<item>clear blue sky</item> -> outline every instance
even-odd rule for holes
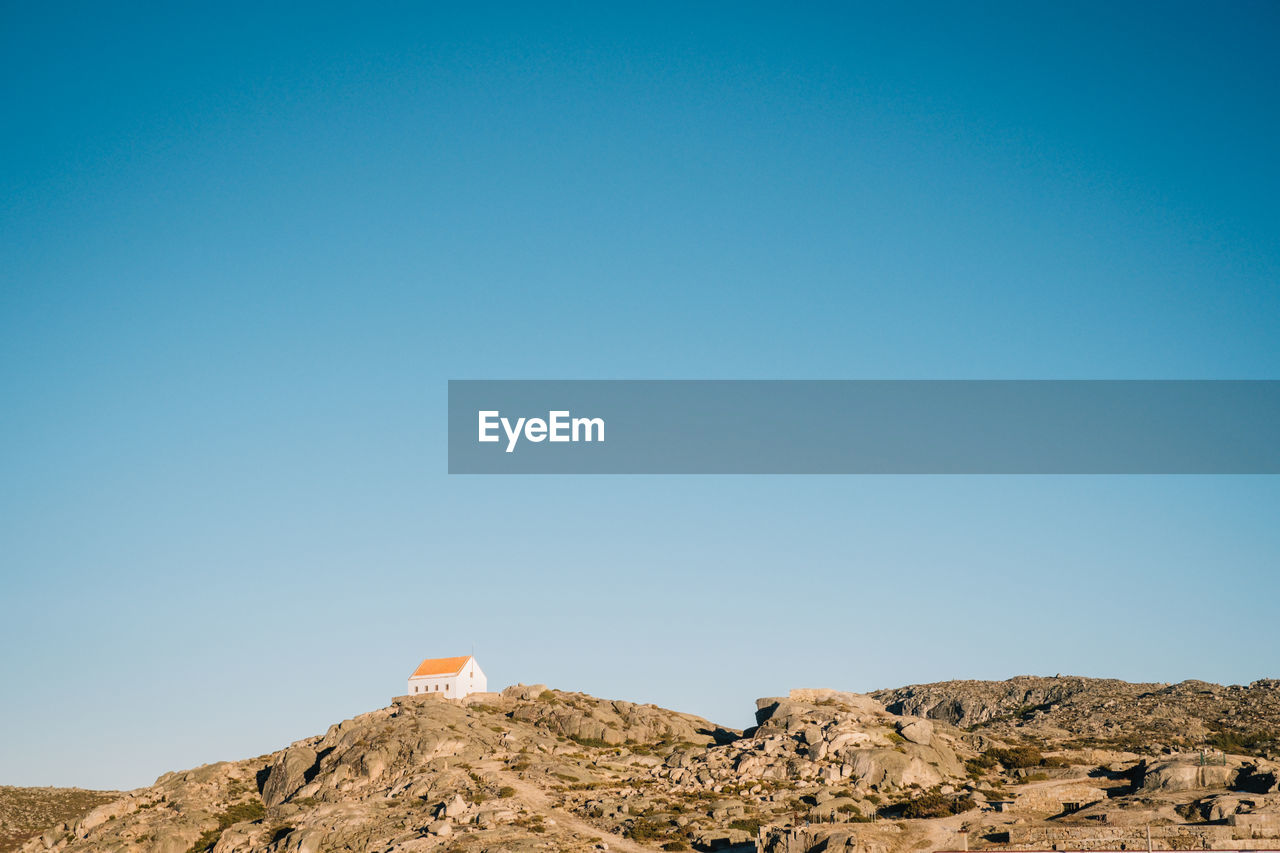
[[[0,15],[0,684],[0,783],[129,787],[196,763],[260,754],[388,701],[420,657],[476,651],[495,686],[521,681],[663,704],[745,726],[758,696],[815,685],[861,690],[943,678],[1069,673],[1137,679],[1242,682],[1276,674],[1280,479],[1261,477],[449,478],[445,473],[445,391],[448,378],[1280,378],[1280,7],[1270,3],[1016,4],[798,6],[458,8],[413,3],[360,11],[310,4],[113,7],[6,3]]]

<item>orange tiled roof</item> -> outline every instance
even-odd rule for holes
[[[417,668],[410,677],[412,678],[429,676],[452,675],[458,673],[471,657],[467,656],[432,659],[425,659]]]

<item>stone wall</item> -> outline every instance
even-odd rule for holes
[[[1235,837],[1241,839],[1271,839],[1276,842],[1275,847],[1280,848],[1280,828],[1280,812],[1264,812],[1260,813],[1246,813],[1230,815],[1228,822],[1233,829]]]
[[[1066,850],[1085,851],[1106,850],[1147,851],[1147,826],[1112,827],[1076,825],[1051,827],[1012,827],[1008,833],[1008,850]],[[1257,837],[1249,832],[1241,833],[1237,827],[1226,825],[1177,825],[1173,826],[1151,826],[1150,831],[1152,845],[1159,850],[1199,850],[1230,849],[1239,843],[1241,834],[1245,838]],[[1280,839],[1274,839],[1273,846],[1280,847]]]
[[[790,828],[762,827],[757,849],[765,853],[888,853],[920,849],[920,837],[912,833],[898,833],[893,822],[830,827],[810,826]],[[973,838],[973,853],[988,853],[993,850],[1026,851],[1125,851],[1129,853],[1146,853],[1149,847],[1146,825],[1121,827],[1075,825],[1050,827],[1011,827],[1006,842],[993,844]],[[1150,845],[1156,851],[1236,850],[1241,851],[1280,851],[1280,831],[1272,831],[1276,814],[1237,816],[1241,818],[1255,817],[1260,820],[1242,820],[1235,825],[1193,825],[1151,826]],[[934,839],[958,852],[963,844],[959,835],[949,839]]]

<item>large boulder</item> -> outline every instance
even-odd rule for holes
[[[852,773],[860,785],[875,786],[907,787],[914,784],[926,789],[942,783],[945,777],[937,766],[919,757],[892,749],[879,748],[856,751],[852,757]]]
[[[272,767],[262,790],[262,799],[267,807],[273,807],[284,802],[306,784],[308,775],[317,763],[317,752],[307,745],[298,745],[285,750],[278,756]]]
[[[299,829],[291,832],[281,840],[275,849],[280,853],[319,853],[323,839],[323,833],[313,829]]]
[[[547,685],[543,684],[538,684],[528,685],[518,684],[504,688],[500,693],[503,698],[520,701],[528,701],[536,699],[547,690]]]
[[[843,715],[860,718],[869,718],[884,715],[887,711],[880,702],[868,695],[823,688],[800,688],[790,690],[788,697],[791,701],[838,707]]]
[[[1269,761],[1259,761],[1242,767],[1234,782],[1235,787],[1240,790],[1256,794],[1266,794],[1280,791],[1280,765]]]
[[[910,742],[924,746],[929,746],[933,738],[934,729],[931,723],[922,719],[908,719],[898,724],[898,733],[905,739]]]
[[[1139,789],[1146,793],[1190,791],[1204,789],[1226,788],[1232,784],[1239,771],[1238,765],[1205,765],[1185,761],[1171,760],[1144,766]]]
[[[1202,817],[1207,820],[1218,822],[1225,822],[1230,816],[1239,812],[1244,808],[1241,796],[1224,794],[1215,796],[1199,802],[1196,805]]]
[[[101,805],[93,809],[80,820],[79,827],[81,835],[109,821],[123,816],[136,810],[137,804],[134,799],[126,797],[115,801]]]

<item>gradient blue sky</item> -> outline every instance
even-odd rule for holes
[[[860,690],[945,678],[1070,673],[1135,679],[1245,681],[1279,674],[1280,479],[1263,477],[452,477],[444,474],[447,378],[1280,378],[1280,7],[1270,3],[1016,4],[819,6],[449,7],[407,3],[362,10],[317,4],[3,5],[0,20],[0,722],[0,783],[134,787],[170,769],[265,752],[388,701],[420,657],[476,651],[494,686],[523,681],[672,706],[738,726],[749,723],[755,697],[818,684]]]

